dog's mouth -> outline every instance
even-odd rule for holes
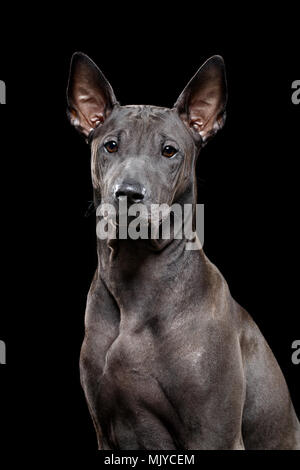
[[[100,218],[100,222],[106,226],[100,235],[100,237],[97,229],[97,233],[100,239],[107,239],[108,245],[118,240],[139,240],[137,239],[147,240],[151,243],[155,243],[159,240],[170,240],[174,238],[175,229],[174,228],[174,215],[172,214],[168,217],[151,218],[151,215],[147,218],[143,218],[127,215],[125,219],[124,215],[118,218],[118,213],[116,218]]]

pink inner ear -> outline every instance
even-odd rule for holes
[[[209,86],[197,93],[192,98],[189,105],[189,121],[190,125],[195,131],[199,132],[204,129],[208,126],[213,126],[219,105],[220,99],[219,92],[219,88],[215,86]]]
[[[91,131],[104,122],[104,118],[103,114],[95,112],[88,120],[86,116],[82,113],[80,109],[79,108],[77,113],[75,110],[71,110],[70,115],[72,124],[76,127],[81,129],[82,132],[87,136]]]
[[[189,124],[195,131],[200,132],[205,126],[210,117],[211,108],[210,108],[209,104],[202,100],[198,99],[193,99],[189,107]]]
[[[85,87],[80,87],[77,91],[77,105],[79,110],[82,114],[89,125],[94,128],[95,127],[104,121],[105,106],[105,102],[103,97],[99,91],[89,90]]]

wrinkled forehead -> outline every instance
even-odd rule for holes
[[[112,113],[102,126],[95,133],[95,138],[103,136],[111,132],[120,132],[125,131],[127,135],[134,138],[143,137],[147,139],[156,135],[168,139],[173,139],[182,145],[192,145],[193,143],[191,136],[186,127],[182,122],[176,110],[168,108],[146,105],[128,105],[115,107]]]
[[[129,105],[125,106],[120,106],[117,112],[118,119],[127,123],[128,124],[133,123],[131,124],[137,125],[140,123],[147,124],[151,127],[160,126],[167,126],[173,122],[176,118],[176,114],[173,109],[155,106],[145,105]]]

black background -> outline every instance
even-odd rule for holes
[[[79,381],[78,362],[82,339],[86,295],[96,266],[95,214],[85,215],[92,197],[88,146],[67,122],[65,95],[70,57],[75,50],[86,53],[97,63],[112,85],[120,104],[149,104],[172,106],[180,92],[205,59],[216,53],[223,55],[226,64],[229,93],[226,127],[203,149],[197,166],[199,201],[205,203],[205,252],[221,271],[228,283],[234,298],[249,311],[269,343],[285,375],[298,416],[300,412],[299,367],[291,363],[291,343],[300,336],[298,294],[298,249],[299,139],[300,107],[291,103],[291,82],[300,78],[299,49],[293,27],[283,17],[274,23],[255,15],[253,20],[245,24],[246,11],[238,13],[241,21],[234,16],[223,20],[221,29],[212,16],[207,17],[187,7],[173,20],[158,13],[148,18],[147,10],[136,19],[124,19],[120,10],[103,15],[93,12],[77,12],[77,17],[60,24],[57,18],[47,28],[37,22],[33,31],[28,24],[25,33],[16,29],[2,34],[0,79],[7,84],[7,104],[0,107],[2,172],[1,177],[3,304],[0,322],[0,338],[7,343],[7,366],[0,366],[2,439],[4,448],[24,448],[33,450],[42,446],[54,450],[95,451],[96,439]],[[283,27],[290,30],[283,35]]]

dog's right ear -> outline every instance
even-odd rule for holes
[[[67,91],[68,115],[71,123],[78,130],[86,136],[104,121],[111,112],[113,107],[117,102],[111,86],[95,63],[89,57],[82,53],[76,52],[72,57],[71,61],[69,78]]]

